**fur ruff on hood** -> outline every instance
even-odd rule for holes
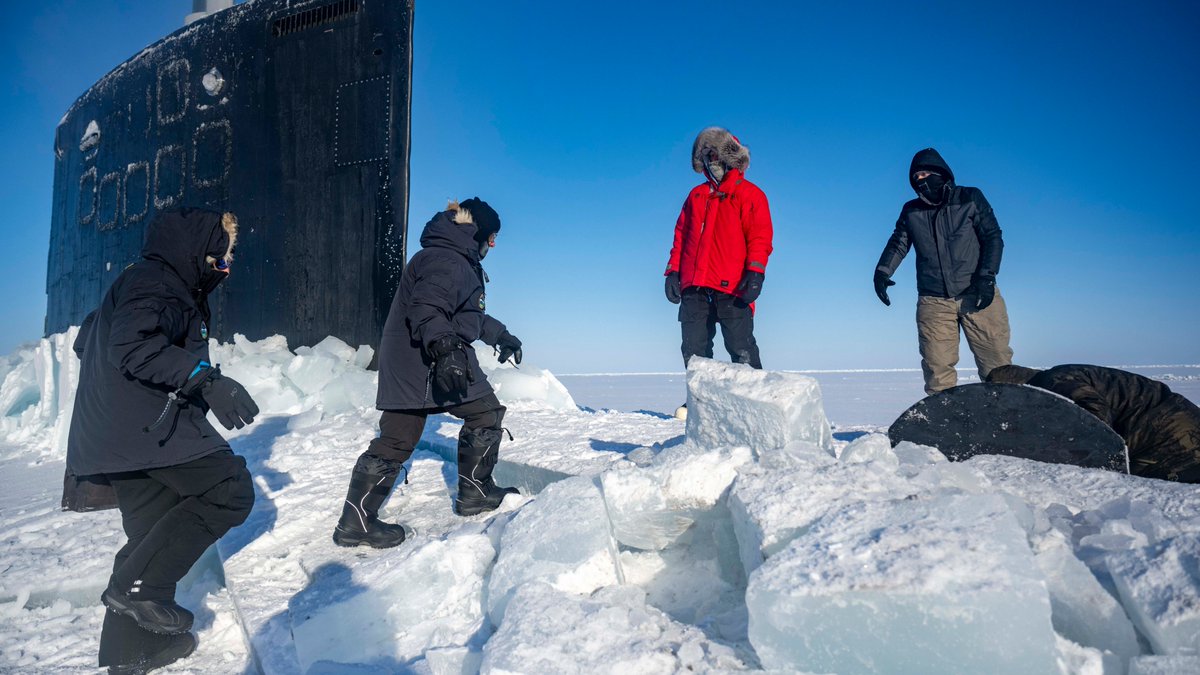
[[[230,212],[224,212],[221,217],[221,226],[228,237],[228,243],[226,251],[223,258],[227,263],[231,263],[233,259],[233,253],[238,236],[238,221],[236,215]],[[217,260],[213,255],[206,255],[206,261],[211,264]]]
[[[721,163],[728,169],[737,169],[744,172],[748,167],[750,162],[750,151],[734,135],[724,128],[714,126],[706,128],[699,133],[693,145],[692,158],[692,165],[695,173],[704,173],[704,150],[709,149],[715,150]]]
[[[462,208],[457,200],[450,200],[445,210],[454,212],[453,221],[460,224],[473,224],[474,220],[472,215],[468,209]]]

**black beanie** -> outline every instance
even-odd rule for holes
[[[487,240],[492,235],[497,233],[501,228],[499,216],[488,204],[477,197],[474,197],[460,202],[460,208],[466,209],[471,215],[477,227],[477,231],[474,237],[476,241],[482,242]]]

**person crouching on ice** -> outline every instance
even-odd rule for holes
[[[406,266],[389,312],[380,345],[377,408],[381,410],[380,435],[357,460],[333,539],[340,546],[368,545],[379,549],[398,545],[405,540],[404,525],[380,522],[378,514],[421,436],[427,415],[446,412],[465,421],[458,442],[458,489],[454,509],[459,516],[469,516],[496,509],[507,494],[517,494],[517,489],[498,487],[492,479],[503,431],[501,425],[505,411],[479,366],[472,344],[477,339],[499,349],[499,360],[521,363],[521,342],[507,331],[503,324],[485,313],[485,275],[481,263],[501,227],[498,215],[486,202],[474,197],[460,203],[452,202],[426,225],[420,240],[422,248]]]
[[[228,275],[238,228],[233,214],[191,209],[160,213],[148,227],[141,260],[125,269],[111,286],[99,306],[84,322],[74,346],[82,361],[68,440],[67,468],[77,476],[102,475],[114,492],[128,541],[115,555],[114,569],[101,601],[108,607],[100,644],[100,665],[122,672],[164,665],[189,654],[197,644],[190,632],[194,614],[175,603],[176,585],[211,544],[247,518],[254,502],[253,484],[244,459],[234,453],[205,417],[210,409],[227,429],[241,428],[253,421],[259,410],[242,386],[209,363],[207,297]],[[129,618],[145,631],[174,637],[170,640],[142,634],[127,626]]]
[[[1139,476],[1188,483],[1200,483],[1200,407],[1160,382],[1128,371],[1086,364],[1068,364],[1040,370],[1010,364],[993,369],[986,378],[986,382],[1008,384],[1028,384],[1068,398],[1108,426],[1123,439],[1128,450],[1131,474]]]

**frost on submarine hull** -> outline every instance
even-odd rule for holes
[[[211,336],[228,342],[235,331],[256,339],[280,333],[294,344],[314,344],[331,334],[349,343],[376,345],[405,261],[407,216],[412,26],[412,0],[252,0],[199,20],[141,51],[97,82],[72,105],[58,126],[55,141],[55,178],[47,286],[46,335],[81,323],[124,267],[138,259],[145,227],[159,211],[192,205],[237,213],[242,227],[232,277],[211,296]]]

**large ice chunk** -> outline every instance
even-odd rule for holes
[[[919,491],[908,480],[896,474],[886,462],[842,463],[813,445],[796,445],[757,465],[743,467],[733,486],[729,502],[743,566],[748,573],[757,568],[765,559],[781,550],[822,516],[858,501],[902,499]]]
[[[831,429],[823,409],[820,387],[814,378],[797,374],[753,369],[749,365],[724,363],[695,356],[689,362],[687,374],[688,399],[687,438],[703,447],[748,446],[760,454],[799,441],[809,442],[831,451],[832,447]]]
[[[13,443],[30,442],[38,451],[39,456],[60,458],[65,455],[67,438],[79,376],[80,362],[72,348],[79,329],[73,326],[65,332],[41,339],[37,343],[24,346],[0,361],[0,439]]]
[[[501,401],[508,406],[515,405],[529,409],[545,409],[565,411],[577,410],[577,406],[565,386],[549,371],[527,362],[517,367],[510,361],[503,364],[499,363],[494,347],[475,342],[474,348],[481,368]]]
[[[488,614],[494,625],[500,626],[507,606],[515,590],[524,583],[534,580],[545,581],[561,591],[582,594],[589,593],[600,587],[622,582],[616,544],[611,532],[601,492],[591,477],[575,477],[550,485],[531,503],[523,507],[508,524],[502,537],[500,553],[488,582]]]
[[[467,639],[485,626],[481,602],[484,577],[496,552],[486,534],[463,534],[427,543],[404,554],[380,557],[368,565],[357,565],[353,573],[336,562],[311,574],[310,587],[291,603],[292,634],[302,673],[319,661],[397,666],[420,658],[428,649],[465,646]]]
[[[629,463],[617,465],[600,476],[608,513],[617,541],[625,545],[647,550],[659,550],[671,545],[691,526],[698,514],[713,508],[737,475],[737,468],[753,461],[750,450],[746,447],[705,450],[689,445],[682,445],[663,451],[649,467],[637,467]]]
[[[846,463],[857,463],[878,462],[893,470],[898,469],[900,461],[894,451],[888,438],[885,434],[867,434],[852,441],[844,448],[839,456],[840,460]]]
[[[1107,559],[1107,565],[1126,611],[1158,654],[1200,655],[1200,535],[1184,534],[1161,542],[1154,546],[1111,554]]]
[[[1120,605],[1100,584],[1085,564],[1074,555],[1069,542],[1053,529],[1038,540],[1035,555],[1037,563],[1045,577],[1052,607],[1052,621],[1056,631],[1064,637],[1080,645],[1110,652],[1117,656],[1122,663],[1140,654],[1137,638],[1132,624]]]
[[[483,674],[550,673],[612,674],[645,673],[711,672],[715,670],[746,670],[731,648],[709,641],[700,630],[674,621],[660,611],[646,604],[645,592],[633,586],[606,587],[587,597],[565,593],[546,584],[536,582],[523,585],[513,597],[503,624],[486,644],[481,670]]]
[[[1023,531],[1003,499],[997,496],[954,495],[932,498],[855,504],[823,519],[751,574],[746,599],[750,614],[749,637],[764,667],[850,674],[875,672],[952,673],[1057,673],[1057,651],[1046,590]]]

